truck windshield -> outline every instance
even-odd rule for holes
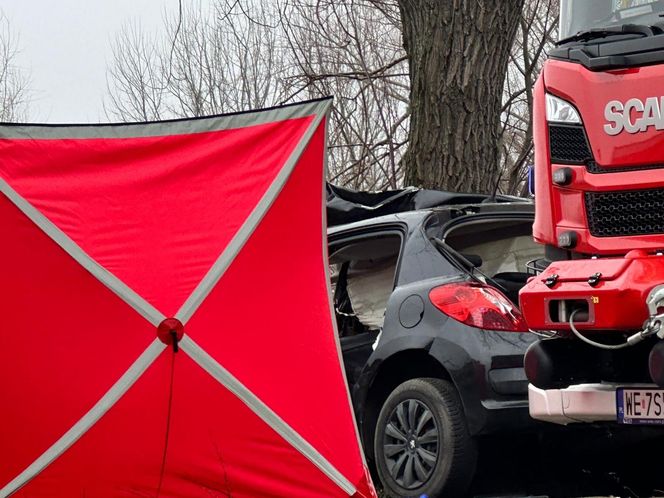
[[[664,0],[561,0],[560,27],[559,39],[561,40],[572,36],[580,32],[594,29],[598,29],[629,24],[637,24],[651,26],[656,23],[664,21],[664,18],[660,17],[664,12]]]

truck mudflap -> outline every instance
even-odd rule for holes
[[[652,315],[648,306],[648,297],[653,289],[664,282],[664,255],[660,253],[653,254],[640,250],[633,250],[623,257],[554,261],[543,273],[530,279],[520,293],[520,304],[521,310],[531,330],[569,331],[572,316],[577,329],[593,333],[610,330],[616,330],[628,332],[642,329],[646,320]]]

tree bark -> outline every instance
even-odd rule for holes
[[[500,113],[504,82],[510,51],[523,6],[524,0],[398,0],[403,23],[403,42],[409,61],[411,85],[410,95],[411,121],[408,150],[403,159],[407,184],[423,187],[457,191],[492,193],[499,179],[500,135]]]

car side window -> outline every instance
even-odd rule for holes
[[[472,263],[485,275],[491,278],[514,303],[518,305],[518,293],[532,274],[529,268],[544,257],[544,247],[534,241],[531,234],[532,226],[532,220],[509,220],[503,219],[470,221],[452,229],[445,235],[445,242]]]
[[[388,300],[394,288],[396,271],[401,243],[401,236],[394,234],[352,240],[346,243],[342,242],[333,244],[330,248],[330,273],[333,290],[333,300],[340,336],[345,337],[382,329],[385,312]]]

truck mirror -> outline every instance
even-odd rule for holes
[[[528,191],[530,196],[534,197],[535,195],[535,172],[534,165],[528,165],[527,168],[527,175]]]

